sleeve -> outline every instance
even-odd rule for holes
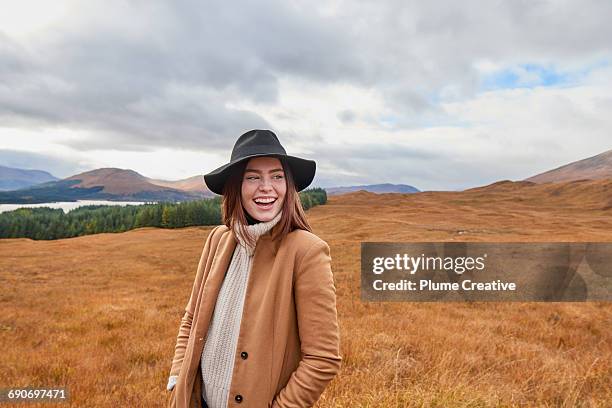
[[[185,311],[181,321],[177,337],[174,356],[172,362],[169,378],[168,389],[171,390],[170,383],[172,376],[178,377],[180,369],[182,364],[190,333],[195,306],[200,288],[202,284],[206,264],[211,251],[211,244],[212,238],[219,226],[216,226],[210,233],[207,239],[199,261],[196,275],[189,300],[185,308]]]
[[[305,253],[297,270],[294,291],[302,356],[297,369],[292,374],[286,385],[276,396],[271,407],[276,408],[311,407],[317,401],[327,385],[339,371],[342,359],[339,354],[340,337],[337,319],[335,289],[331,267],[331,260],[329,246],[323,241],[318,241]]]

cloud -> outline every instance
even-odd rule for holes
[[[226,156],[238,135],[251,128],[274,128],[292,150],[321,154],[322,161],[330,158],[322,144],[355,143],[353,155],[335,163],[334,175],[380,181],[385,177],[400,179],[411,173],[421,180],[420,188],[463,185],[488,178],[485,166],[497,166],[491,177],[518,175],[516,167],[503,161],[530,157],[519,151],[527,146],[572,144],[570,131],[600,135],[612,130],[610,124],[589,110],[594,97],[608,99],[591,89],[577,101],[569,90],[557,92],[553,98],[537,99],[543,88],[580,88],[598,74],[604,87],[612,81],[607,64],[612,58],[611,2],[594,1],[516,1],[512,2],[454,1],[333,1],[316,4],[305,1],[266,0],[254,3],[179,1],[96,1],[71,3],[62,19],[23,37],[0,32],[0,116],[3,126],[28,129],[70,128],[79,136],[58,136],[54,142],[82,153],[105,150],[138,152],[189,151]],[[471,142],[478,155],[452,157],[435,151],[430,144],[442,135],[446,147],[461,151]],[[372,149],[373,142],[390,145],[419,164],[423,160],[409,153],[429,154],[429,162],[441,170],[434,172],[424,164],[417,168],[389,148]],[[524,106],[541,109],[534,101],[546,103],[539,120],[524,112]],[[588,139],[584,152],[599,150],[604,143],[598,136]],[[515,99],[507,90],[535,90]],[[504,145],[494,162],[488,160],[490,152]],[[390,165],[384,155],[397,156],[399,164]],[[558,161],[570,157],[560,151]],[[516,117],[520,121],[508,122],[506,116]],[[522,142],[507,143],[513,137]]]
[[[91,169],[86,163],[69,161],[64,157],[31,152],[5,149],[0,149],[0,165],[16,168],[24,169],[41,170],[46,171],[59,178],[63,178]]]
[[[578,87],[560,88],[537,87],[490,91],[468,101],[444,103],[444,108],[450,115],[463,118],[470,126],[432,127],[425,129],[409,129],[396,132],[398,142],[393,143],[383,135],[373,144],[374,137],[359,138],[350,144],[334,144],[331,139],[317,147],[310,157],[317,159],[319,173],[316,180],[322,186],[334,186],[350,184],[387,182],[409,184],[423,190],[463,189],[491,183],[503,179],[520,180],[571,162],[596,155],[611,148],[610,135],[612,120],[606,112],[612,107],[612,84],[605,79],[603,83],[596,80]],[[612,74],[612,68],[608,68],[606,79]]]

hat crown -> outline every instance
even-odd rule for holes
[[[260,130],[258,129],[249,131],[240,136],[234,145],[230,159],[232,162],[248,155],[259,154],[275,154],[286,155],[286,152],[275,134],[269,130]]]

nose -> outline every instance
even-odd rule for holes
[[[260,182],[259,185],[259,189],[263,191],[268,191],[272,189],[272,185],[271,180],[265,177],[263,177]]]

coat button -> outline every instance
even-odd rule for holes
[[[235,396],[235,400],[237,403],[241,403],[243,401],[243,397],[239,394]]]
[[[248,357],[248,353],[244,351],[240,353],[241,357],[241,358],[246,360]]]

